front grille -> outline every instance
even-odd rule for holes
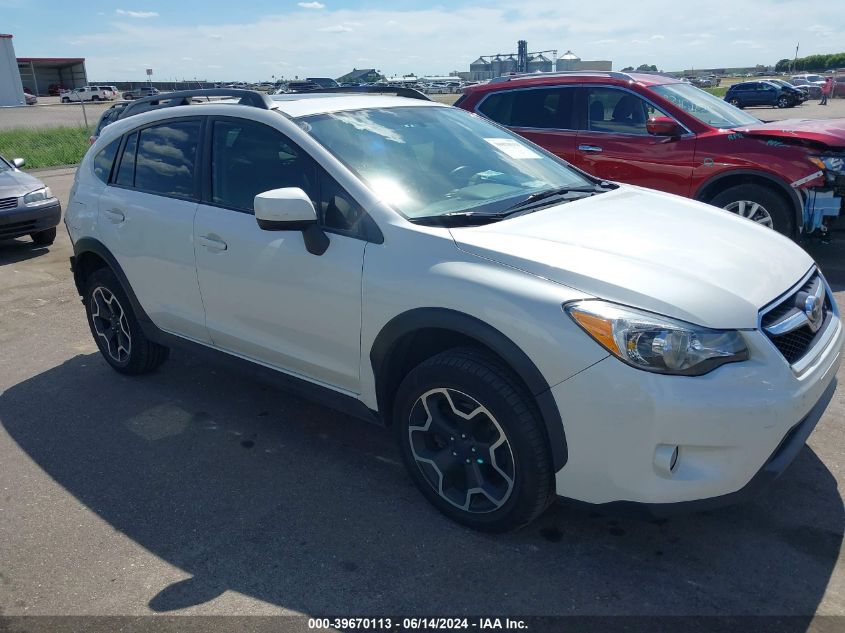
[[[815,271],[801,287],[764,313],[761,319],[761,324],[764,332],[790,365],[794,365],[808,354],[816,345],[835,316],[832,301],[822,277]],[[807,297],[815,296],[823,302],[817,322],[820,324],[817,330],[813,328],[804,308]]]
[[[8,198],[0,198],[0,209],[7,209],[16,208],[18,205],[18,198],[14,197]]]

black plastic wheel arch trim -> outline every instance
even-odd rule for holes
[[[85,287],[82,268],[80,264],[81,257],[87,253],[93,253],[105,261],[117,278],[130,302],[131,307],[145,334],[147,334],[147,324],[152,325],[152,322],[138,300],[122,268],[108,248],[97,239],[86,237],[78,240],[74,245],[74,257],[70,260],[75,284],[80,296],[84,296]]]
[[[497,329],[475,317],[455,310],[433,307],[412,309],[395,317],[384,326],[374,341],[370,354],[370,358],[375,378],[378,408],[385,421],[389,420],[392,404],[388,391],[390,377],[395,375],[395,369],[402,359],[402,352],[396,345],[406,336],[416,331],[428,329],[442,329],[466,336],[477,341],[490,349],[504,360],[524,382],[535,399],[546,431],[555,473],[567,463],[568,453],[563,422],[549,385],[540,371],[523,350]]]

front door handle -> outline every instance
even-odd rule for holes
[[[202,235],[197,239],[201,245],[211,251],[218,252],[227,250],[227,243],[215,236],[207,235]]]
[[[579,145],[578,150],[583,152],[602,153],[602,148],[598,146],[592,145]]]
[[[125,214],[121,210],[117,209],[109,209],[104,212],[111,223],[118,224],[125,222]]]

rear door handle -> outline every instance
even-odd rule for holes
[[[125,214],[121,210],[117,209],[109,209],[105,211],[105,215],[108,217],[109,221],[115,224],[121,223],[125,221]]]
[[[592,145],[579,145],[578,150],[583,152],[602,153],[602,148],[598,146]]]
[[[208,235],[201,235],[198,239],[199,243],[210,251],[218,252],[227,250],[228,246],[226,242],[216,237]]]

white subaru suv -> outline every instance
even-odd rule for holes
[[[271,370],[293,389],[344,411],[394,428],[404,462],[419,490],[443,513],[467,526],[490,531],[513,529],[534,520],[556,496],[665,514],[678,509],[700,509],[748,498],[783,471],[800,450],[833,395],[844,335],[831,289],[808,254],[779,234],[722,210],[676,196],[597,180],[501,127],[464,111],[422,99],[370,94],[264,94],[220,89],[236,99],[191,105],[191,92],[135,102],[101,133],[77,171],[65,222],[75,248],[72,266],[94,339],[107,362],[120,373],[141,375],[162,365],[172,344],[196,346]]]

